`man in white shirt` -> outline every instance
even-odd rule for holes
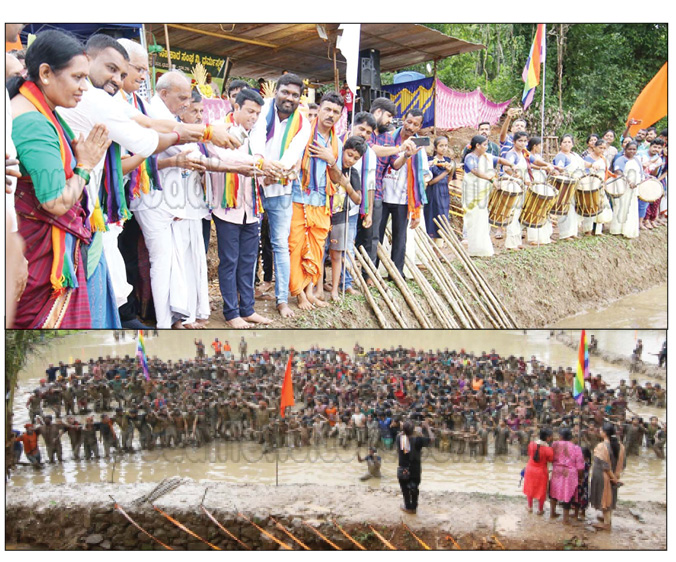
[[[256,313],[254,309],[254,280],[259,244],[259,187],[256,179],[247,174],[226,174],[223,190],[215,190],[214,199],[220,203],[212,212],[217,234],[219,261],[218,273],[225,320],[230,327],[237,329],[250,328],[257,324],[271,324],[271,320]],[[251,154],[248,135],[259,118],[264,99],[254,90],[246,88],[241,90],[237,95],[232,116],[233,124],[230,132],[243,139],[243,143],[237,152],[249,157],[252,162],[257,161],[260,171],[264,161],[260,156],[255,158]]]
[[[263,169],[268,177],[263,188],[263,205],[268,217],[274,260],[275,290],[277,309],[284,318],[295,315],[288,305],[290,272],[289,239],[293,209],[291,195],[293,182],[289,179],[268,179],[281,177],[296,168],[302,156],[310,136],[310,124],[300,113],[298,108],[303,87],[303,82],[297,75],[288,73],[280,77],[277,84],[274,98],[266,101],[261,111],[261,116],[251,132],[251,149],[253,154],[261,156],[265,159]],[[289,137],[295,131],[286,132],[296,116],[300,119],[300,126],[289,142]],[[282,145],[286,136],[287,144]]]
[[[421,163],[422,177],[417,178],[418,182],[423,182],[422,193],[424,197],[424,184],[432,178],[429,168],[427,155],[421,147],[414,151],[408,146],[399,156],[390,156],[383,180],[383,208],[380,226],[380,240],[382,244],[385,234],[388,217],[392,216],[392,242],[391,257],[399,272],[404,276],[404,267],[407,244],[407,225],[410,217],[409,229],[416,229],[420,223],[422,212],[422,204],[413,209],[413,201],[409,206],[408,183],[409,169]],[[404,117],[402,128],[395,135],[396,144],[403,144],[409,139],[416,137],[422,125],[423,115],[419,109],[412,109]],[[415,185],[413,189],[420,190],[420,186]]]

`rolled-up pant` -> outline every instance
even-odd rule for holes
[[[134,429],[131,425],[122,433],[122,447],[126,449],[132,448]]]
[[[54,457],[56,457],[60,463],[62,460],[62,446],[60,441],[59,441],[47,446],[47,457],[50,462],[54,462]]]
[[[255,268],[258,255],[259,233],[259,223],[239,224],[230,223],[213,216],[217,233],[219,261],[218,273],[220,289],[223,300],[223,313],[226,321],[239,317],[248,317],[254,313],[254,284]]]

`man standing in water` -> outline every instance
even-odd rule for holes
[[[381,478],[381,474],[380,470],[381,464],[381,457],[377,455],[377,451],[375,447],[369,447],[369,454],[365,458],[361,458],[359,451],[357,453],[357,458],[360,463],[366,462],[368,470],[360,479],[362,481],[366,481],[372,478]]]
[[[398,452],[399,461],[397,475],[405,503],[400,506],[401,510],[408,514],[416,514],[418,504],[419,488],[421,480],[421,455],[422,447],[429,446],[434,440],[434,433],[426,420],[422,424],[422,428],[427,430],[429,437],[418,435],[414,436],[415,427],[412,421],[408,420],[403,424],[403,431],[396,437],[396,448]]]

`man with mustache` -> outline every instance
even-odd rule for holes
[[[289,289],[292,296],[297,296],[299,309],[307,310],[328,305],[313,294],[313,288],[320,281],[321,276],[325,242],[331,225],[331,200],[339,184],[349,185],[347,178],[342,174],[342,147],[334,128],[341,115],[344,104],[342,97],[335,91],[324,93],[319,106],[318,115],[311,127],[310,138],[301,159],[300,177],[294,181],[292,193],[293,209],[289,239],[290,265]]]

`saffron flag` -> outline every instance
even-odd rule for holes
[[[150,380],[147,359],[144,339],[143,334],[143,330],[138,330],[137,347],[137,356],[139,361],[139,365],[142,367],[144,376],[146,380]]]
[[[281,392],[280,412],[281,418],[285,418],[285,412],[286,408],[294,405],[295,404],[293,388],[292,373],[292,364],[293,354],[290,354],[286,369]]]
[[[574,380],[573,389],[573,395],[578,404],[582,405],[584,393],[584,381],[588,378],[589,372],[589,356],[585,330],[582,330],[580,344],[578,354],[578,359],[577,372]]]
[[[641,120],[639,124],[632,125],[629,130],[629,135],[633,137],[639,129],[651,126],[667,115],[668,107],[668,76],[667,63],[665,62],[661,69],[645,87],[636,100],[627,118],[627,122],[631,119]]]
[[[535,88],[540,82],[540,65],[545,61],[546,53],[546,41],[545,37],[546,29],[546,24],[538,24],[536,33],[526,65],[522,74],[522,78],[525,83],[522,99],[524,110],[528,109],[533,100]]]

